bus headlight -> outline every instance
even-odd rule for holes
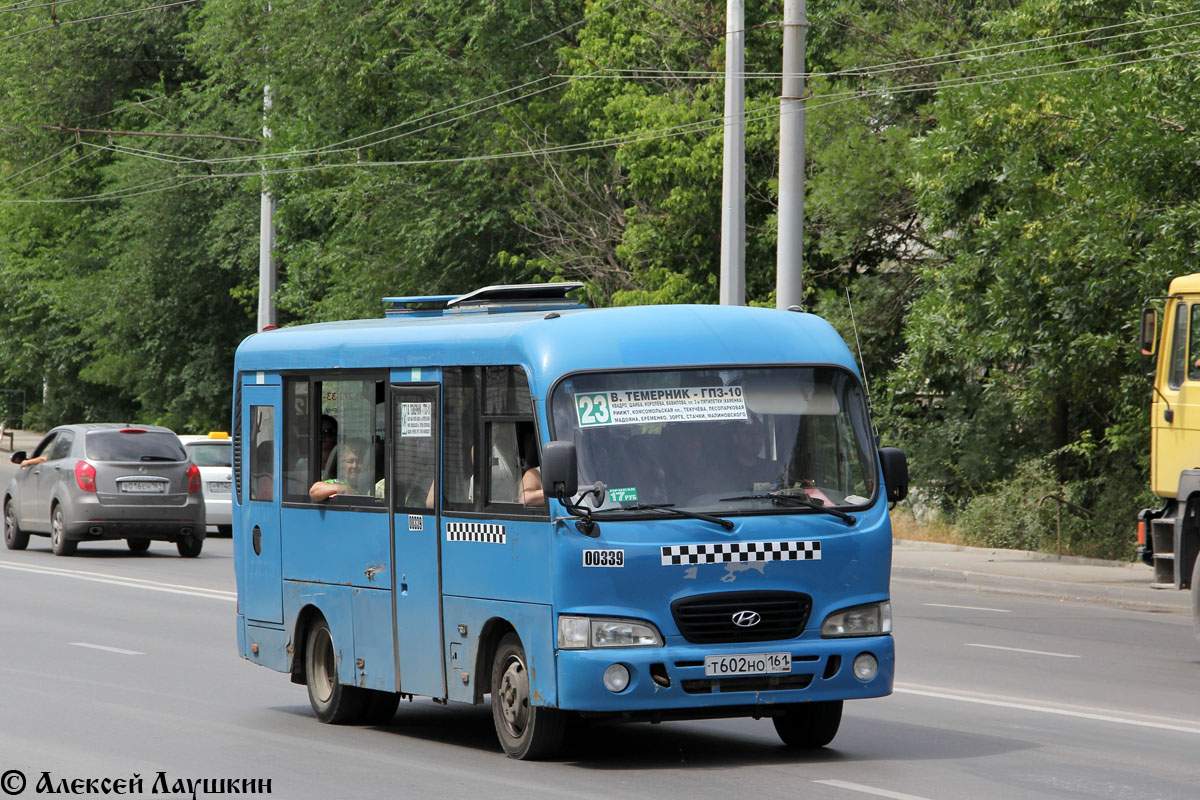
[[[661,635],[651,623],[637,620],[560,615],[558,619],[558,648],[563,649],[583,649],[613,647],[660,647],[664,645]]]
[[[825,638],[856,637],[890,634],[892,630],[891,608],[889,600],[840,610],[828,615],[821,627],[821,636]]]

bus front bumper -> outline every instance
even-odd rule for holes
[[[559,709],[593,712],[597,716],[688,718],[753,715],[770,716],[771,705],[880,697],[891,695],[894,675],[894,642],[890,635],[853,638],[798,640],[711,645],[685,644],[646,648],[610,648],[557,651]],[[781,674],[706,676],[704,659],[709,656],[753,655],[787,653],[791,656],[791,671]],[[613,665],[622,665],[628,673],[628,685],[620,691],[611,691],[605,684],[605,672]],[[871,655],[878,669],[868,681],[855,677],[854,662],[861,654]]]

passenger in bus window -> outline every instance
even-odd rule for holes
[[[319,463],[323,477],[330,478],[337,476],[337,460],[334,454],[337,448],[338,425],[336,419],[324,413],[321,417],[320,433],[321,447],[321,455]]]
[[[252,477],[252,495],[251,499],[261,501],[273,501],[273,441],[267,440],[259,443],[256,448],[253,466],[258,470]]]
[[[730,423],[730,442],[731,466],[735,475],[735,485],[755,490],[771,489],[781,481],[781,468],[773,460],[761,457],[759,453],[764,447],[764,424],[752,415],[747,421]]]
[[[526,470],[522,476],[521,489],[522,503],[527,506],[542,506],[546,504],[540,472],[540,466],[534,466]]]
[[[366,452],[366,448],[357,442],[346,442],[337,449],[340,459],[340,477],[318,481],[310,487],[309,496],[313,501],[322,501],[341,495],[367,495],[376,496],[376,487],[371,484],[370,477],[364,474],[362,454]]]

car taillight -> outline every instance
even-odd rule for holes
[[[76,481],[82,491],[94,493],[97,491],[95,479],[96,475],[96,470],[91,464],[85,461],[77,461],[74,470]]]
[[[188,480],[188,492],[189,494],[201,491],[201,476],[198,468],[194,463],[189,465],[187,472]]]

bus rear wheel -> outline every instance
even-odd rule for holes
[[[832,741],[838,732],[842,715],[843,704],[841,700],[788,705],[782,715],[773,717],[773,722],[779,736],[788,747],[799,749],[812,749],[824,747]]]
[[[320,619],[313,626],[308,636],[305,651],[305,675],[310,703],[318,719],[322,722],[332,724],[341,724],[355,721],[362,716],[365,706],[365,696],[360,688],[339,683],[337,673],[337,659],[329,627],[325,619]]]
[[[509,633],[500,642],[493,661],[491,680],[491,708],[499,741],[508,756],[517,759],[535,759],[552,757],[562,746],[565,728],[566,714],[560,710],[533,705],[530,701],[531,692],[526,655],[519,638],[515,633]]]

